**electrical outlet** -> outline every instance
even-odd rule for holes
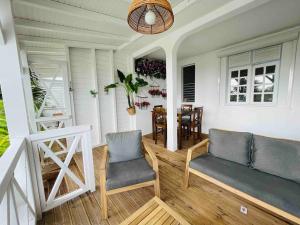
[[[242,205],[241,204],[240,211],[241,213],[247,215],[248,211],[247,207],[246,207]]]

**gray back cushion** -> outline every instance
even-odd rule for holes
[[[295,141],[278,139],[266,137],[262,136],[254,135],[254,144],[252,160],[253,160],[252,165],[255,169],[271,174],[300,183],[300,142]]]
[[[106,135],[106,140],[108,145],[109,153],[109,162],[111,163],[127,161],[136,159],[141,158],[144,156],[142,150],[142,144],[141,142],[142,138],[142,134],[140,130],[136,130],[138,131],[134,131],[115,133],[110,133]]]
[[[250,165],[250,157],[252,138],[252,133],[227,131],[215,129],[210,129],[209,134],[209,138],[210,142],[209,147],[209,153],[216,157],[224,159],[245,165]]]

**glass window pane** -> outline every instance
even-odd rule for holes
[[[237,94],[238,88],[239,87],[231,87],[231,94]]]
[[[246,77],[248,74],[248,70],[246,69],[242,70],[240,72],[240,77]]]
[[[265,85],[264,93],[265,92],[273,92],[274,90],[274,85]]]
[[[247,78],[245,77],[241,78],[240,77],[240,81],[239,84],[242,85],[246,85],[247,83]]]
[[[230,102],[237,102],[237,95],[231,95],[230,98]]]
[[[275,82],[275,78],[274,74],[269,75],[271,74],[265,76],[265,83],[268,84],[273,84]]]
[[[264,97],[264,102],[273,102],[273,94],[265,94]]]
[[[258,85],[260,86],[255,86],[254,88],[254,92],[258,93],[262,92],[263,88],[263,85]]]
[[[262,95],[260,94],[255,94],[253,98],[253,101],[256,102],[261,102],[262,98]]]
[[[240,80],[238,78],[234,78],[232,79],[231,80],[231,86],[236,86],[240,83],[238,81]]]
[[[271,65],[273,66],[267,66],[266,69],[266,74],[275,73],[275,71],[276,65]]]
[[[246,95],[239,95],[239,102],[246,102]]]
[[[261,75],[257,76],[255,76],[254,84],[262,84],[264,79],[263,80],[263,76]]]
[[[260,68],[256,68],[255,71],[255,75],[259,75],[264,74],[264,67],[258,67]]]
[[[241,86],[243,87],[239,87],[239,93],[247,93],[247,86]]]
[[[231,78],[235,78],[238,77],[238,71],[232,71],[231,74]]]

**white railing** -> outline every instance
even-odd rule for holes
[[[0,159],[0,224],[7,225],[31,225],[36,224],[37,216],[37,210],[35,202],[35,194],[33,186],[33,182],[32,172],[30,168],[29,152],[26,144],[25,137],[20,139],[14,139],[10,140],[11,144],[4,154]]]
[[[52,130],[48,130],[43,132],[31,135],[30,138],[31,144],[33,148],[34,158],[37,175],[37,182],[38,184],[42,211],[47,211],[62,204],[67,201],[72,199],[88,191],[95,191],[95,181],[92,150],[91,139],[91,126],[77,126],[75,127],[70,127]],[[43,180],[42,167],[43,164],[41,155],[47,155],[52,162],[56,164],[59,169],[59,171],[53,186],[49,190],[46,194]],[[82,159],[82,178],[71,169],[69,167],[75,153]],[[50,147],[49,143],[57,142],[57,140],[64,140],[66,148],[66,154],[65,159],[61,158],[62,156],[55,151],[55,149]],[[67,193],[59,194],[59,190],[60,186],[65,179],[74,184],[71,188],[67,190]]]

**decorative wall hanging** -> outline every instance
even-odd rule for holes
[[[120,87],[124,88],[126,95],[128,103],[128,107],[127,110],[130,115],[134,115],[136,112],[135,110],[134,99],[133,95],[138,93],[139,88],[148,85],[148,82],[140,78],[135,78],[135,82],[133,81],[132,74],[128,74],[126,77],[121,71],[117,70],[118,74],[118,77],[120,81],[120,83],[113,83],[109,85],[105,86],[104,90],[108,93],[109,89]]]
[[[160,86],[158,85],[150,85],[150,88],[148,92],[152,97],[159,97],[161,95]]]
[[[174,21],[174,15],[170,3],[166,0],[133,0],[130,6],[127,20],[130,27],[135,31],[144,34],[156,34],[161,33],[169,29],[173,25]]]
[[[165,88],[164,87],[161,91],[161,95],[165,100],[167,97],[167,93]]]
[[[135,103],[135,107],[136,105],[139,109],[144,110],[148,109],[148,107],[150,104],[151,103],[147,101],[148,97],[146,96],[137,96],[137,102]]]
[[[144,58],[140,58],[135,60],[135,72],[140,76],[150,77],[152,80],[153,78],[160,79],[166,79],[166,65],[165,61],[161,60],[155,60]]]

